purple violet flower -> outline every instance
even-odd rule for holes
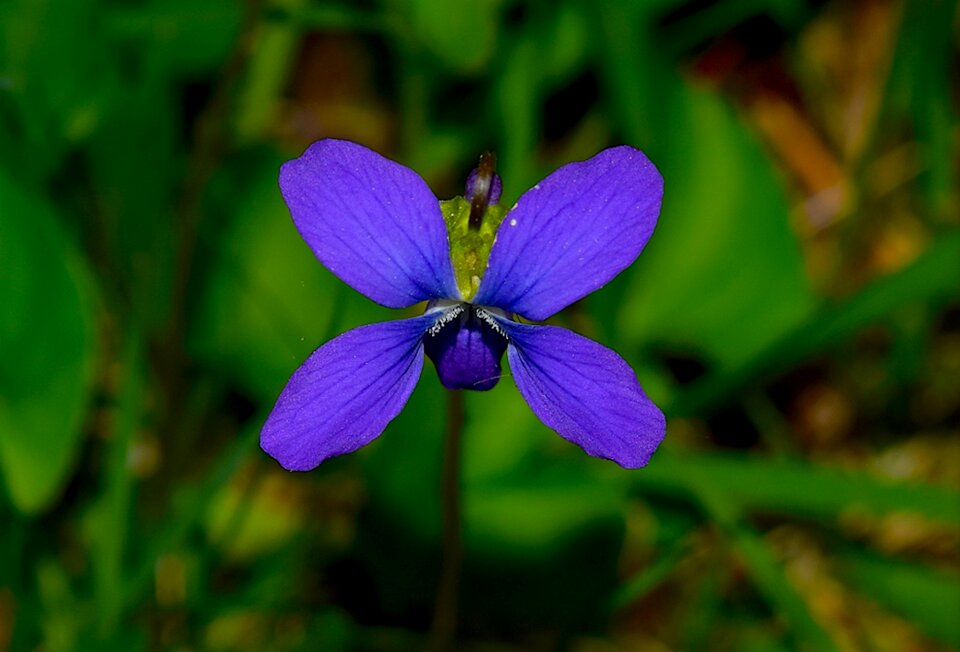
[[[376,438],[405,405],[420,376],[425,352],[433,361],[442,384],[451,389],[489,390],[499,381],[504,351],[519,390],[536,415],[549,427],[593,456],[609,459],[629,469],[645,466],[665,434],[665,417],[642,390],[631,367],[614,351],[563,328],[522,323],[515,316],[540,322],[604,285],[636,259],[654,230],[662,199],[663,178],[640,150],[625,146],[606,149],[587,161],[564,165],[525,193],[509,211],[497,205],[502,185],[488,154],[468,179],[465,196],[440,203],[417,173],[352,142],[327,139],[312,144],[301,157],[282,165],[279,182],[296,227],[319,260],[348,285],[385,307],[404,308],[426,300],[426,312],[419,317],[362,326],[338,336],[315,351],[289,380],[261,431],[261,447],[289,470],[310,470],[329,457],[352,452]]]

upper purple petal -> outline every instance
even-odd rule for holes
[[[535,320],[543,320],[605,284],[635,260],[652,234],[659,213],[663,191],[663,180],[656,168],[640,150],[627,146],[620,146],[603,151],[587,161],[568,164],[554,172],[524,194],[505,217],[498,231],[481,284],[474,302],[483,305],[493,305]]]
[[[346,332],[317,349],[293,375],[279,397],[261,432],[261,447],[288,470],[310,470],[327,458],[354,451],[377,437],[404,406],[418,381],[423,363],[422,337],[436,316],[425,315],[417,318],[368,325]]]
[[[661,411],[644,393],[632,369],[618,354],[602,345],[560,327],[526,325],[500,320],[511,339],[508,354],[511,370],[519,390],[531,408],[546,425],[593,456],[612,460],[626,468],[638,468],[646,465],[665,434],[665,418]]]
[[[422,178],[411,170],[355,143],[325,138],[311,145],[302,156],[284,164],[280,172],[280,187],[296,226],[319,260],[346,283],[375,301],[389,307],[399,308],[432,298],[459,298],[453,273],[446,228],[438,201]]]

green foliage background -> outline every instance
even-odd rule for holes
[[[467,395],[464,470],[466,557],[458,650],[950,650],[960,646],[960,261],[956,2],[737,0],[363,0],[3,0],[0,4],[0,650],[420,650],[426,639],[439,565],[439,482],[445,397],[429,365],[408,406],[376,443],[307,474],[287,474],[256,447],[259,428],[288,376],[315,347],[349,327],[399,316],[353,293],[317,263],[294,229],[276,186],[278,166],[321,136],[355,139],[417,170],[442,198],[454,196],[482,150],[496,151],[507,204],[557,166],[622,142],[643,148],[666,177],[665,203],[656,233],[637,264],[554,320],[620,351],[669,417],[668,438],[647,469],[628,471],[584,455],[538,423],[507,377],[494,391]]]

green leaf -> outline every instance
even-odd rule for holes
[[[622,485],[600,481],[609,463],[586,457],[580,449],[567,442],[540,423],[520,395],[510,378],[506,376],[491,392],[469,392],[465,397],[466,421],[463,434],[463,487],[464,518],[468,525],[464,544],[470,549],[496,556],[548,554],[572,539],[598,519],[622,520],[624,497]],[[376,442],[357,454],[365,465],[372,500],[385,513],[406,515],[403,524],[417,539],[428,541],[439,537],[439,476],[442,460],[446,391],[440,386],[432,363],[426,361],[419,384],[406,407]],[[491,429],[491,418],[497,422]]]
[[[244,388],[266,399],[275,399],[291,374],[313,350],[350,325],[403,317],[399,314],[379,307],[341,283],[320,264],[296,231],[276,183],[281,159],[270,156],[254,161],[242,161],[253,170],[241,181],[220,178],[215,182],[228,204],[220,209],[233,216],[233,223],[216,231],[217,241],[209,243],[216,253],[192,327],[191,351],[202,360],[229,372]]]
[[[630,476],[635,487],[643,491],[666,495],[689,494],[691,490],[685,470],[694,469],[699,483],[720,491],[744,512],[781,513],[822,520],[835,520],[848,513],[859,513],[879,516],[893,512],[911,512],[936,521],[947,523],[960,523],[960,509],[955,491],[933,485],[890,481],[862,472],[826,468],[797,460],[760,458],[731,454],[690,454],[681,456],[662,449],[643,473]]]
[[[485,65],[494,52],[497,35],[497,16],[501,0],[405,0],[411,26],[420,43],[451,69],[461,72],[475,72]]]
[[[778,615],[790,626],[791,632],[804,649],[826,652],[832,650],[837,651],[841,648],[814,615],[807,600],[796,589],[787,576],[782,565],[759,533],[742,518],[744,502],[736,498],[707,474],[703,474],[696,466],[683,465],[675,468],[675,474],[694,497],[713,522],[717,524],[744,566],[753,583]]]
[[[667,101],[672,102],[671,121],[662,157],[655,160],[665,179],[664,205],[655,234],[630,272],[620,316],[620,330],[626,343],[639,347],[654,340],[675,349],[700,351],[717,367],[729,368],[743,363],[809,315],[815,303],[805,275],[799,246],[789,227],[787,203],[783,188],[758,142],[741,126],[732,110],[717,95],[681,84]]]
[[[143,51],[153,49],[163,61],[164,65],[174,72],[196,74],[213,72],[220,66],[226,57],[239,31],[243,16],[243,3],[223,2],[216,0],[154,0],[147,3],[128,3],[122,6],[112,7],[106,17],[106,23],[112,36],[119,39],[139,41]]]
[[[9,165],[10,172],[35,180],[41,179],[55,167],[72,146],[86,139],[104,118],[104,112],[118,96],[119,89],[117,71],[101,29],[102,23],[91,1],[33,0],[17,0],[0,4],[0,78],[3,88],[0,99],[10,102],[10,114],[14,119],[13,135],[0,150],[0,159]]]
[[[25,194],[0,173],[0,287],[0,408],[0,474],[14,504],[25,513],[40,512],[56,498],[71,470],[78,449],[96,358],[95,297],[91,275],[80,255],[58,223],[52,209],[37,198]]]
[[[278,104],[287,86],[289,77],[300,47],[301,31],[294,21],[271,21],[263,24],[258,33],[256,46],[251,53],[246,72],[238,93],[234,124],[239,142],[251,142],[264,137],[274,125]],[[274,10],[293,12],[310,9],[306,0],[284,0],[271,3]]]
[[[92,185],[96,188],[98,241],[114,275],[111,279],[125,303],[133,310],[133,320],[149,335],[166,323],[170,315],[173,278],[175,220],[170,219],[171,205],[183,166],[176,152],[177,143],[176,104],[167,79],[155,69],[127,85],[124,102],[111,107],[100,126],[90,139],[87,154]],[[149,162],[144,160],[144,152],[150,152]]]
[[[854,296],[835,306],[824,306],[794,328],[782,334],[762,350],[734,368],[716,370],[690,386],[667,407],[667,412],[676,415],[698,414],[716,405],[750,381],[789,367],[823,350],[832,344],[841,342],[865,327],[874,324],[891,315],[899,308],[921,302],[958,296],[956,280],[960,275],[960,231],[953,230],[941,234],[919,258],[904,268],[873,281]]]

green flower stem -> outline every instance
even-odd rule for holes
[[[442,519],[442,554],[440,579],[437,590],[433,622],[427,649],[433,652],[445,652],[452,648],[456,635],[458,613],[459,587],[463,556],[460,493],[462,434],[464,423],[464,407],[462,391],[449,391],[448,396],[443,468],[441,481]]]

